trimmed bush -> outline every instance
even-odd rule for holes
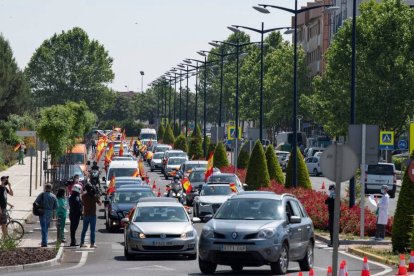
[[[302,155],[298,147],[297,150],[297,178],[298,184],[297,182],[297,187],[300,187],[308,189],[312,189],[312,185],[310,181],[309,174],[309,173]],[[286,171],[286,175],[285,186],[289,188],[293,186],[292,181],[293,161],[293,150],[292,150]]]
[[[189,138],[189,158],[195,160],[200,159],[204,157],[202,143],[202,139],[201,132],[198,126],[197,126]]]
[[[265,154],[261,141],[257,140],[251,154],[250,159],[248,165],[246,177],[246,183],[248,186],[249,190],[256,190],[265,187],[269,187],[270,183],[269,173],[268,172]]]
[[[176,138],[177,137],[181,134],[180,128],[177,122],[176,124],[175,122],[173,131]]]
[[[285,181],[283,173],[277,157],[275,153],[274,149],[272,145],[269,145],[267,148],[265,153],[266,157],[267,164],[270,180],[274,180],[278,183],[283,185]]]
[[[248,166],[249,161],[250,157],[249,153],[246,149],[242,148],[238,156],[237,163],[237,167],[240,169],[246,169]]]
[[[216,149],[216,145],[212,143],[210,143],[208,147],[206,159],[207,160],[211,152],[212,152]]]
[[[196,126],[191,134],[192,139],[193,138],[197,138],[196,137],[200,139],[203,139],[199,125],[196,125]]]
[[[216,167],[220,169],[229,165],[229,163],[228,161],[225,147],[222,142],[219,142],[216,147],[216,149],[214,155],[214,167]]]
[[[165,130],[163,138],[163,143],[172,145],[174,144],[174,140],[175,140],[173,132],[171,127],[170,124],[168,124],[166,129]]]
[[[188,145],[185,137],[183,136],[185,135],[179,135],[175,141],[174,144],[174,149],[181,150],[185,151],[183,152],[188,152]]]
[[[162,141],[163,137],[164,137],[165,129],[163,125],[164,124],[160,124],[158,128],[157,134],[158,138],[158,141]]]

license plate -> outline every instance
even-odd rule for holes
[[[171,246],[173,245],[172,242],[155,241],[154,241],[153,244],[155,246]]]
[[[246,250],[246,246],[244,245],[224,245],[223,244],[222,251],[226,251],[241,252],[245,252]]]

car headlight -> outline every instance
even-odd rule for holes
[[[132,238],[133,237],[141,239],[145,239],[146,238],[145,234],[137,231],[131,231]]]
[[[211,204],[207,203],[202,202],[198,203],[201,205],[199,206],[208,206]]]
[[[204,228],[203,229],[201,235],[202,237],[207,238],[213,238],[214,236],[214,232],[212,228],[208,227]]]
[[[257,237],[263,239],[269,239],[273,238],[275,234],[275,230],[274,229],[264,228],[266,229],[261,229],[258,234]]]
[[[192,230],[185,233],[182,233],[180,237],[181,239],[192,238],[194,236],[194,232]]]

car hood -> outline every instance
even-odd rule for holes
[[[162,161],[162,159],[152,159],[152,162],[157,163],[161,163]]]
[[[167,165],[167,168],[170,169],[179,169],[180,165]]]
[[[111,205],[112,210],[117,211],[128,211],[136,205],[136,203],[112,203],[112,207]]]
[[[284,220],[270,221],[272,220],[228,220],[212,219],[206,224],[214,229],[214,230],[226,232],[230,231],[247,232],[253,232],[263,228],[275,228],[284,223]]]
[[[231,197],[231,195],[226,195],[224,196],[199,196],[199,201],[205,203],[212,203],[210,204],[216,203],[220,203],[220,204],[224,203],[227,199]]]
[[[181,234],[189,231],[193,228],[190,222],[134,222],[133,225],[145,234]]]

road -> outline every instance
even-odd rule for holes
[[[98,248],[94,249],[66,248],[61,266],[31,271],[29,275],[77,275],[146,275],[157,276],[186,275],[202,275],[199,270],[197,261],[190,261],[184,258],[178,256],[168,257],[161,257],[141,258],[134,261],[128,261],[124,258],[123,251],[123,236],[122,232],[116,233],[108,233],[105,229],[103,212],[100,212],[97,227],[97,235],[96,237]],[[325,275],[327,267],[331,264],[332,253],[332,249],[323,244],[317,243],[315,249],[315,275]],[[362,265],[362,261],[359,257],[354,257],[348,254],[341,249],[340,256],[340,260],[346,260],[348,265],[349,276],[360,276]],[[378,264],[370,263],[371,275],[375,276],[386,275],[391,275],[392,269],[386,266]],[[268,266],[264,266],[257,268],[247,268],[242,272],[237,275],[270,275],[270,271]],[[164,180],[159,173],[149,173],[151,179],[156,181],[158,187],[164,192],[165,186],[168,181]],[[233,275],[229,267],[219,266],[216,274],[221,275]],[[299,267],[297,263],[293,262],[289,264],[289,273],[294,276],[299,271]],[[199,234],[204,224],[199,222],[195,226]],[[29,272],[23,272],[21,273],[10,273],[10,275],[27,275]],[[78,229],[79,236],[81,229]],[[148,167],[145,168],[149,171]]]

